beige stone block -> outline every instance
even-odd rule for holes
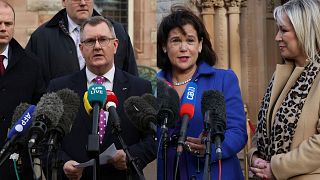
[[[15,12],[26,11],[26,1],[28,0],[7,0],[8,3],[14,8]]]
[[[16,27],[20,27],[19,28],[23,27],[27,27],[38,26],[38,14],[33,12],[16,12]]]
[[[16,28],[15,30],[14,37],[20,44],[22,47],[25,47],[26,43],[27,45],[27,40],[26,36],[27,38],[26,29],[24,28]]]
[[[49,20],[54,16],[50,14],[42,14],[40,15],[39,16],[39,23],[38,21],[39,25],[40,25]]]
[[[30,11],[55,11],[61,9],[62,9],[62,5],[61,0],[28,0],[27,3],[27,9]]]

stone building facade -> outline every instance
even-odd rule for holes
[[[220,68],[230,68],[234,70],[238,76],[242,92],[243,99],[248,111],[248,117],[255,123],[261,100],[268,82],[272,74],[275,69],[275,65],[282,62],[274,39],[277,29],[272,14],[273,8],[286,0],[128,0],[128,5],[129,17],[128,24],[129,28],[128,31],[134,46],[137,62],[140,65],[148,66],[156,69],[156,35],[157,25],[161,20],[161,18],[170,12],[171,4],[182,3],[189,7],[198,15],[202,18],[211,37],[211,40],[219,59],[216,66]],[[14,8],[16,12],[16,23],[15,38],[24,46],[25,46],[31,33],[41,24],[52,17],[56,12],[62,8],[61,0],[7,0]],[[155,167],[153,163],[147,171],[147,175],[148,179],[155,179]]]

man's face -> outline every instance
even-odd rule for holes
[[[6,7],[2,4],[0,4],[0,47],[3,47],[9,43],[13,37],[14,33],[14,14],[11,8],[10,7]]]
[[[80,25],[91,16],[92,16],[93,10],[93,0],[62,0],[62,3],[63,5],[66,9],[67,13],[72,20],[79,25]]]
[[[102,22],[96,26],[92,26],[88,24],[84,27],[82,34],[81,40],[80,49],[84,58],[86,62],[86,66],[87,66],[89,70],[97,75],[102,75],[109,71],[112,67],[114,62],[114,56],[117,50],[118,44],[118,40],[114,36],[109,28],[106,23]]]

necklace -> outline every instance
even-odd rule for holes
[[[186,84],[191,81],[192,78],[190,78],[182,82],[173,82],[171,83],[175,86],[178,86]]]

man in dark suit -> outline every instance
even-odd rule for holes
[[[84,58],[87,66],[79,72],[67,76],[52,80],[49,85],[49,91],[55,91],[60,89],[67,88],[74,90],[81,98],[97,76],[103,77],[107,81],[103,84],[107,90],[112,90],[118,98],[119,102],[117,107],[117,111],[120,117],[122,131],[121,135],[129,149],[130,154],[135,158],[138,158],[136,162],[141,171],[147,164],[156,158],[156,146],[155,142],[151,136],[140,133],[127,118],[123,109],[123,103],[129,96],[139,96],[145,93],[151,93],[151,83],[147,81],[127,73],[114,66],[114,56],[118,47],[118,41],[112,23],[108,20],[100,16],[95,16],[84,22],[81,28],[81,40],[80,49]],[[75,167],[75,164],[87,161],[89,160],[86,149],[89,134],[91,134],[92,125],[92,121],[85,110],[84,105],[81,105],[76,118],[73,124],[71,132],[63,139],[62,147],[64,164],[63,169],[66,176],[70,179],[78,179],[82,176],[83,179],[92,179],[92,168],[81,169]],[[100,152],[102,152],[114,142],[117,149],[117,153],[109,163],[100,167],[100,175],[101,179],[126,179],[127,161],[127,157],[118,140],[116,135],[112,134],[111,122],[107,120],[106,132],[104,136],[103,142],[100,146]],[[132,168],[132,175],[133,179],[137,179],[137,175]]]
[[[27,45],[26,50],[30,51],[37,55],[41,60],[46,74],[46,80],[49,80],[76,72],[83,69],[85,63],[78,47],[80,37],[78,29],[83,22],[92,16],[101,16],[98,12],[93,9],[94,0],[62,0],[62,3],[65,8],[60,11],[50,20],[37,28],[35,32],[33,32]],[[119,42],[119,47],[115,56],[115,65],[119,68],[134,75],[138,75],[138,72],[133,49],[130,39],[127,32],[121,24],[112,20],[113,25]]]
[[[45,84],[42,75],[40,65],[34,57],[24,51],[24,50],[17,41],[13,38],[15,22],[15,16],[14,9],[5,1],[0,0],[0,56],[2,57],[0,61],[0,148],[2,148],[5,142],[7,135],[8,129],[11,125],[11,117],[16,107],[22,102],[26,102],[30,104],[36,104],[37,102],[45,91]],[[14,166],[12,160],[7,159],[5,163],[0,168],[0,179],[16,179],[14,171]],[[30,162],[28,158],[23,158],[19,162],[20,176],[22,172],[24,179],[32,178],[32,173],[30,166]],[[26,151],[25,150],[20,152],[22,153]],[[28,173],[31,176],[27,176]]]

